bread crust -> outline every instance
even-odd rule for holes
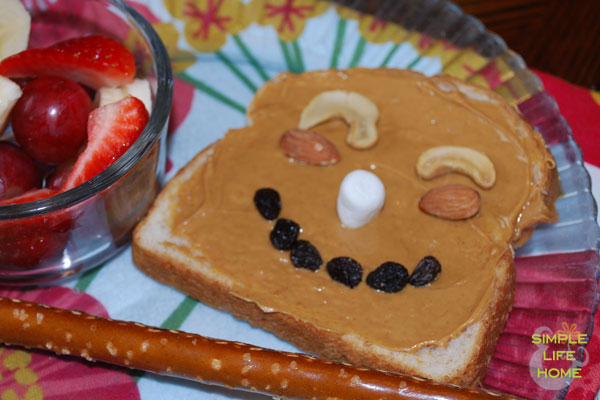
[[[207,305],[229,313],[238,319],[248,322],[253,326],[264,329],[293,344],[301,350],[333,360],[389,371],[430,378],[447,383],[463,386],[476,386],[480,384],[488,364],[492,357],[497,339],[503,329],[512,307],[514,295],[515,277],[511,252],[507,251],[500,260],[501,278],[495,280],[491,302],[481,321],[482,325],[475,334],[477,338],[472,349],[473,353],[468,363],[457,367],[450,373],[440,376],[431,376],[426,369],[411,368],[395,362],[393,358],[383,358],[370,351],[363,351],[336,333],[320,329],[309,323],[280,312],[264,312],[255,303],[233,296],[227,287],[179,261],[157,251],[155,247],[150,248],[139,245],[139,240],[135,240],[132,247],[133,257],[136,266],[145,273],[160,282],[173,287]]]
[[[267,330],[305,351],[334,360],[390,371],[426,377],[439,381],[464,386],[475,386],[480,384],[494,351],[497,339],[504,327],[513,304],[515,284],[514,255],[511,246],[502,254],[495,269],[495,277],[488,305],[482,317],[465,328],[444,346],[424,346],[415,351],[392,351],[366,342],[360,338],[339,334],[320,328],[282,312],[264,312],[256,303],[237,297],[230,292],[228,285],[205,271],[209,268],[197,260],[178,253],[159,237],[166,234],[158,231],[168,225],[170,200],[184,189],[186,182],[195,170],[202,168],[216,143],[201,152],[170,181],[159,195],[147,216],[134,231],[132,249],[134,263],[141,270],[158,281],[173,287],[208,305],[226,312],[257,327]],[[556,171],[550,168],[542,180],[544,201],[553,212],[559,186]],[[530,236],[536,225],[526,227],[514,245],[522,245]],[[439,359],[448,359],[442,372],[432,372],[429,367]],[[544,142],[533,130],[529,128],[536,140]],[[453,360],[453,352],[462,354]]]
[[[178,188],[185,185],[186,177],[196,169],[202,167],[216,144],[213,144],[197,155],[191,162],[181,169],[160,194],[146,217],[136,228],[133,235],[132,252],[134,264],[143,272],[160,282],[173,287],[207,305],[231,314],[236,318],[273,333],[304,351],[337,361],[429,378],[443,382],[464,386],[476,386],[480,384],[493,353],[497,339],[503,329],[511,309],[514,297],[515,275],[512,250],[508,250],[502,255],[496,268],[496,277],[490,302],[475,332],[468,332],[475,337],[468,349],[462,349],[470,352],[469,361],[461,365],[455,364],[447,374],[434,375],[427,371],[427,364],[422,368],[407,366],[394,358],[401,354],[411,356],[409,352],[394,352],[386,356],[387,351],[376,346],[349,340],[338,334],[320,329],[309,323],[280,312],[264,312],[257,304],[232,295],[227,285],[202,272],[201,265],[192,265],[188,263],[199,264],[196,260],[183,260],[174,256],[167,244],[152,242],[153,225],[168,220],[171,196],[175,195]],[[455,338],[450,340],[449,345],[464,338],[467,327]],[[445,351],[441,349],[425,347],[420,352]]]

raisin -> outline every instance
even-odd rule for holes
[[[329,274],[332,279],[345,285],[351,288],[355,288],[362,280],[363,270],[360,264],[352,258],[346,257],[336,257],[327,263],[326,267]]]
[[[290,257],[293,264],[296,268],[303,268],[308,269],[314,271],[318,270],[322,263],[322,259],[318,251],[310,242],[303,240],[298,240],[292,245],[291,250]]]
[[[277,218],[281,210],[281,201],[278,192],[273,189],[269,188],[263,188],[256,191],[254,198],[254,202],[259,212],[265,219],[269,220],[273,220]]]
[[[283,219],[278,219],[273,229],[270,234],[270,239],[274,247],[280,250],[290,250],[290,249],[296,240],[300,230],[300,228],[298,224],[291,220],[281,218]]]
[[[388,293],[394,293],[398,292],[404,288],[408,282],[409,278],[409,274],[406,268],[401,264],[393,262],[385,262],[376,269],[369,273],[366,279],[366,283],[371,287],[376,290]]]
[[[409,282],[412,286],[417,287],[425,286],[435,280],[441,271],[441,265],[435,257],[431,256],[426,256],[420,261],[410,277]]]

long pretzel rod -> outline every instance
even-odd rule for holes
[[[461,388],[414,377],[388,374],[384,372],[316,358],[308,355],[275,351],[242,343],[218,340],[178,331],[153,328],[138,323],[118,321],[89,315],[81,312],[54,308],[30,302],[0,297],[0,342],[8,344],[53,351],[58,354],[82,357],[89,361],[99,361],[137,369],[186,378],[210,384],[286,397],[309,399],[349,399],[353,400],[404,399],[500,399],[514,398],[475,388]]]

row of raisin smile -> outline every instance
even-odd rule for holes
[[[275,225],[270,234],[270,241],[277,250],[289,250],[292,263],[296,268],[303,268],[316,272],[323,263],[321,256],[316,247],[306,240],[297,239],[301,229],[299,224],[289,219],[281,218],[277,219],[281,210],[281,200],[277,191],[271,188],[263,188],[256,191],[254,198],[254,202],[260,214],[266,219],[272,221],[276,219]],[[382,264],[367,275],[366,281],[367,285],[376,290],[388,293],[395,293],[400,291],[408,284],[417,287],[425,286],[435,280],[441,271],[441,264],[434,256],[425,256],[418,264],[411,275],[402,264],[389,261]],[[357,261],[349,257],[335,257],[326,264],[327,272],[333,280],[352,288],[358,287],[363,278],[363,268]]]

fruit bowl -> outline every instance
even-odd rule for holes
[[[0,286],[17,286],[45,284],[66,278],[99,265],[113,256],[128,245],[133,227],[146,212],[159,189],[163,178],[166,152],[166,134],[172,96],[172,77],[168,56],[158,36],[149,23],[122,0],[61,0],[42,2],[23,1],[31,17],[31,28],[28,48],[42,48],[64,40],[93,35],[99,35],[116,40],[129,49],[135,58],[136,77],[149,81],[152,103],[148,121],[137,139],[125,153],[94,177],[68,190],[60,191],[50,197],[33,195],[18,204],[0,205]],[[0,140],[9,142],[14,141],[10,125]]]

